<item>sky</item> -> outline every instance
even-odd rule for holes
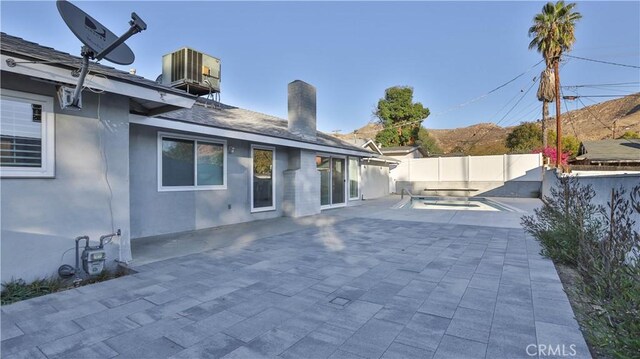
[[[144,1],[140,2],[72,1],[119,36],[127,30],[131,12],[135,11],[148,25],[148,29],[126,41],[136,55],[136,61],[130,66],[113,65],[104,59],[101,63],[125,70],[136,68],[138,75],[154,80],[161,72],[161,56],[186,46],[222,59],[221,101],[225,103],[285,118],[287,114],[287,84],[297,78],[317,87],[318,130],[347,133],[375,120],[373,113],[386,88],[393,86],[410,86],[414,88],[414,99],[430,109],[431,114],[422,125],[428,128],[452,128],[487,122],[506,126],[540,118],[541,104],[536,100],[534,79],[544,66],[533,66],[543,58],[534,50],[528,50],[528,27],[545,2],[284,2]],[[577,2],[576,10],[583,15],[576,28],[576,43],[570,55],[640,67],[640,2]],[[1,1],[1,31],[78,56],[81,45],[59,16],[54,2]],[[561,69],[562,86],[598,85],[594,87],[568,87],[563,89],[564,95],[622,95],[640,91],[640,69],[567,58]],[[563,103],[563,111],[611,99],[607,97],[585,97],[578,100]],[[492,90],[523,73],[515,81],[487,95]]]

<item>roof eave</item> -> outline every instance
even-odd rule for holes
[[[359,148],[345,148],[311,142],[302,140],[264,134],[241,130],[225,128],[209,124],[205,124],[161,117],[153,117],[134,115],[130,115],[130,122],[134,124],[150,126],[167,129],[221,137],[238,139],[248,141],[259,142],[288,147],[301,148],[314,150],[321,152],[351,155],[361,157],[370,157],[372,153]]]
[[[150,102],[154,104],[150,109],[168,106],[167,109],[172,108],[189,108],[194,104],[196,97],[187,93],[181,94],[168,90],[153,87],[116,77],[105,75],[98,71],[102,76],[88,76],[84,84],[94,89],[122,95]],[[75,69],[71,66],[60,64],[26,63],[20,63],[13,67],[8,66],[6,60],[12,58],[18,58],[27,60],[35,58],[7,51],[2,51],[0,55],[0,70],[7,72],[55,82],[66,85],[77,85],[77,78],[73,77],[70,70]]]

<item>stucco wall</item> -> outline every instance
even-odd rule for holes
[[[361,193],[363,199],[373,199],[389,195],[389,167],[386,165],[366,164],[366,163],[361,166]]]
[[[582,173],[576,177],[581,185],[589,185],[594,189],[595,193],[592,203],[598,205],[607,206],[607,202],[611,200],[611,193],[612,189],[618,189],[623,188],[626,192],[627,200],[632,189],[636,186],[640,185],[640,174],[617,174],[613,173],[607,174],[600,173],[596,175],[590,175]],[[543,196],[550,196],[550,191],[552,187],[557,185],[557,175],[555,169],[550,169],[545,171],[542,189]],[[635,213],[634,218],[636,222],[636,230],[640,231],[640,214]]]
[[[149,126],[131,125],[130,150],[130,164],[131,180],[130,185],[131,201],[131,228],[132,238],[136,238],[201,229],[236,223],[282,216],[283,192],[284,184],[283,173],[288,167],[288,148],[276,147],[276,167],[275,171],[276,185],[276,210],[263,212],[251,213],[250,193],[251,189],[251,156],[250,147],[252,143],[246,141],[227,139],[227,145],[235,148],[234,154],[227,154],[227,190],[198,190],[167,192],[159,192],[157,186],[157,133],[167,131]],[[174,132],[185,135],[189,133]]]
[[[111,222],[111,211],[113,214],[113,227],[122,229],[122,237],[107,246],[108,261],[112,266],[115,259],[128,260],[130,256],[129,241],[129,166],[128,162],[129,134],[129,98],[108,94],[97,95],[88,91],[83,91],[83,109],[79,111],[61,111],[58,103],[54,86],[12,74],[2,73],[2,88],[54,97],[55,127],[55,178],[4,178],[0,180],[1,210],[1,281],[7,281],[13,278],[21,278],[27,281],[54,274],[62,263],[74,264],[74,254],[71,250],[61,259],[66,250],[74,247],[74,238],[81,235],[89,235],[92,240],[112,231]],[[107,168],[113,195],[112,200],[105,178]],[[100,100],[100,110],[98,115],[98,95]]]

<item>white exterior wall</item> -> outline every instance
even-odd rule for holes
[[[388,165],[370,164],[364,163],[366,164],[361,165],[361,182],[360,186],[362,199],[373,199],[383,197],[389,195],[389,169]]]
[[[538,154],[523,154],[521,155],[468,156],[410,159],[402,161],[398,166],[391,171],[392,189],[394,185],[397,193],[403,188],[409,189],[416,194],[421,194],[425,188],[473,188],[479,190],[470,194],[484,193],[490,195],[528,196],[538,192],[542,176],[542,157]],[[457,193],[462,191],[452,191]]]

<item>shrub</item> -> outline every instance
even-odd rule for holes
[[[576,266],[580,252],[580,243],[587,239],[591,240],[598,235],[601,226],[599,222],[593,220],[598,213],[598,208],[590,202],[596,194],[591,186],[581,186],[575,177],[563,177],[558,179],[557,186],[552,187],[550,196],[545,196],[543,206],[535,210],[533,215],[523,217],[521,223],[527,232],[539,239],[542,245],[542,254],[551,258],[556,262]]]
[[[541,153],[544,157],[549,159],[550,163],[552,166],[556,166],[557,158],[557,149],[554,147],[547,146],[549,147],[534,150],[533,153]],[[570,157],[570,153],[568,152],[562,152],[561,157],[561,163],[562,165],[566,165],[568,164],[568,160]]]
[[[590,333],[591,339],[600,346],[607,347],[613,355],[623,358],[640,357],[640,266],[637,261],[640,248],[640,234],[634,230],[633,210],[640,212],[640,185],[633,188],[631,200],[625,199],[625,191],[621,189],[613,190],[607,207],[600,207],[601,219],[605,226],[605,230],[599,240],[584,246],[584,260],[579,263],[579,269],[583,278],[583,291],[588,310],[583,313],[587,319],[589,327],[594,329]]]
[[[590,186],[581,186],[576,178],[563,177],[559,180],[558,185],[552,189],[551,196],[545,198],[545,204],[532,215],[523,217],[522,224],[528,232],[540,240],[543,254],[552,258],[554,262],[568,264],[577,268],[582,278],[581,284],[575,290],[584,305],[577,307],[583,315],[587,338],[602,351],[619,358],[640,358],[640,235],[634,228],[633,211],[640,213],[640,184],[634,188],[628,200],[624,189],[613,189],[607,206],[596,206],[591,203],[595,193]]]

